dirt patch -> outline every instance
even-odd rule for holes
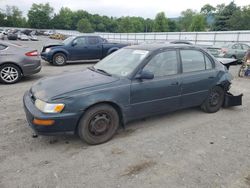
[[[139,163],[128,167],[124,172],[124,173],[121,174],[121,176],[131,176],[136,175],[149,168],[157,164],[155,163],[157,162],[155,162],[151,160],[149,161],[143,161]]]
[[[250,173],[249,175],[245,177],[245,183],[250,186]]]
[[[124,150],[123,150],[119,148],[112,148],[111,153],[111,154],[116,155],[124,154]]]

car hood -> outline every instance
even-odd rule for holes
[[[95,87],[102,85],[109,84],[118,80],[120,79],[118,78],[104,75],[100,73],[95,72],[91,70],[87,69],[82,71],[74,72],[65,74],[42,79],[33,85],[31,89],[31,92],[34,97],[45,101],[51,101],[67,96],[69,96],[71,92],[82,90],[83,90]]]
[[[235,63],[239,60],[232,58],[216,58],[218,61],[225,65]]]
[[[44,52],[46,48],[48,48],[60,46],[64,46],[64,44],[62,43],[58,43],[60,44],[51,44],[44,46],[43,45],[42,52]]]

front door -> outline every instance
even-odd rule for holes
[[[144,70],[148,70],[154,74],[154,78],[150,80],[143,80],[133,79],[131,86],[130,103],[131,107],[130,113],[131,112],[130,116],[136,118],[147,116],[164,112],[171,111],[178,109],[180,104],[180,77],[178,69],[179,65],[177,58],[176,50],[171,50],[169,51],[165,51],[157,54],[151,58],[144,68]]]
[[[68,50],[70,55],[70,61],[75,61],[86,60],[88,56],[87,41],[86,37],[77,37],[77,38],[73,40],[72,44],[69,48]]]

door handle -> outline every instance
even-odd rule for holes
[[[215,77],[214,76],[210,76],[210,77],[207,78],[209,79],[214,79]]]
[[[172,85],[179,85],[179,82],[174,82],[172,83],[170,84]]]

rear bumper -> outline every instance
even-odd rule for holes
[[[39,135],[53,135],[69,133],[74,133],[79,119],[81,115],[79,112],[79,114],[75,113],[67,113],[51,114],[47,114],[42,112],[36,108],[33,101],[31,97],[31,93],[28,91],[24,94],[23,100],[24,108],[26,116],[27,121],[30,127]],[[47,126],[37,125],[33,123],[34,118],[44,120],[54,120],[55,122],[52,126]]]
[[[41,64],[41,60],[37,58],[38,59],[28,59],[24,60],[24,62],[22,66],[23,75],[26,76],[34,74],[40,72],[42,67]]]
[[[241,94],[237,96],[232,95],[231,93],[227,92],[225,96],[223,107],[228,108],[226,107],[238,106],[242,105],[242,100],[243,94]]]

